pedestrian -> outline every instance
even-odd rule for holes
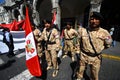
[[[58,68],[57,54],[58,50],[59,52],[60,42],[60,38],[58,30],[56,28],[55,29],[51,23],[51,21],[47,20],[46,19],[45,26],[45,27],[43,31],[40,39],[38,40],[43,40],[44,39],[46,43],[44,44],[46,44],[45,47],[46,45],[45,51],[45,55],[47,63],[47,70],[48,70],[53,68],[54,70],[52,76],[55,77],[57,76],[59,67]]]
[[[80,54],[79,69],[77,73],[77,79],[75,80],[79,80],[83,79],[83,75],[85,70],[87,69],[87,65],[91,66],[90,67],[89,70],[90,68],[90,80],[99,80],[99,77],[98,77],[101,64],[101,57],[102,59],[101,53],[103,49],[109,48],[112,42],[112,40],[111,36],[108,31],[102,28],[101,27],[101,22],[103,19],[102,15],[100,13],[96,12],[92,12],[92,15],[90,16],[89,25],[87,28],[79,28],[78,32],[79,30],[80,42],[80,48],[81,52],[80,50],[81,53]]]
[[[3,32],[3,44],[4,42],[7,46],[9,50],[7,55],[8,57],[12,57],[15,56],[14,51],[14,45],[13,38],[12,34],[11,34],[9,29],[8,28],[4,28],[2,32]]]
[[[116,40],[115,29],[113,25],[110,30],[110,34],[113,40],[112,42],[112,46],[115,47],[116,43]]]
[[[72,28],[72,23],[71,22],[67,22],[66,24],[66,28],[64,30],[64,42],[65,40],[64,45],[64,51],[63,58],[67,57],[68,56],[68,52],[72,53],[71,54],[72,61],[75,61],[75,52],[74,47],[75,49],[74,39],[77,35],[78,37],[78,34],[76,30]]]

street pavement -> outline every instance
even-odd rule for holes
[[[118,41],[116,41],[116,45],[113,47],[112,45],[110,48],[103,50],[104,55],[103,56],[108,58],[120,60],[120,42]]]
[[[114,52],[114,56],[115,55],[119,54],[120,50],[120,42],[118,41],[116,41],[116,45],[114,47],[112,46],[109,48],[102,51],[108,54],[109,52],[109,54],[113,54]]]
[[[1,54],[0,57],[0,80],[74,80],[73,77],[73,73],[75,69],[76,62],[73,63],[70,57],[67,57],[63,59],[61,57],[61,61],[59,65],[59,69],[58,76],[57,75],[54,79],[52,76],[53,69],[46,71],[44,67],[43,70],[43,75],[40,77],[36,77],[31,75],[28,70],[26,66],[25,59],[25,53],[24,49],[20,49],[14,52],[16,53],[15,57],[11,58],[9,58],[5,55],[7,54]],[[120,64],[120,60],[113,58],[108,57],[110,58],[108,58],[103,56],[103,60],[101,66],[101,68],[99,76],[99,80],[120,80],[119,73],[120,75],[120,67],[119,69]],[[103,51],[103,55],[106,54],[104,55],[115,56],[120,57],[119,55],[120,49],[119,50],[120,46],[120,44],[118,41],[117,44],[115,47],[112,47],[108,49]],[[85,80],[89,80],[88,77],[90,76],[89,73],[89,66],[86,72],[87,75],[85,75]]]
[[[0,80],[74,80],[73,77],[73,73],[75,72],[76,68],[76,61],[74,62],[73,63],[70,57],[63,58],[65,59],[61,58],[60,57],[59,66],[59,70],[58,74],[54,79],[52,76],[53,69],[47,71],[45,70],[47,69],[43,68],[43,75],[40,77],[36,77],[31,75],[28,70],[26,66],[26,60],[24,46],[24,37],[20,37],[22,38],[17,41],[15,41],[15,46],[16,48],[14,52],[16,54],[15,57],[11,58],[8,58],[6,55],[8,49],[7,48],[4,43],[1,42],[1,36],[0,38],[0,53],[1,51],[0,58]],[[103,58],[101,66],[101,68],[99,76],[99,80],[120,80],[120,75],[119,77],[120,71],[120,42],[117,41],[116,46],[112,47],[111,47],[107,49],[102,52]],[[89,72],[89,67],[87,67],[86,73],[85,77],[84,75],[85,80],[89,80],[89,78],[87,78],[91,75],[89,75],[90,71]],[[21,36],[17,36],[13,39],[16,40],[18,40],[18,39],[16,38]],[[46,64],[41,64],[41,66],[45,67],[45,65]],[[20,34],[15,33],[15,34],[20,35]]]

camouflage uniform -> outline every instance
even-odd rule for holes
[[[79,28],[78,33],[79,31],[79,34],[81,37],[80,41],[81,40],[80,46],[81,44],[80,48],[81,46],[81,52],[80,56],[81,56],[79,71],[78,70],[77,77],[79,78],[83,78],[83,74],[85,69],[88,63],[90,66],[91,71],[92,75],[91,73],[92,80],[98,80],[98,74],[100,69],[101,59],[101,55],[96,56],[92,56],[92,54],[96,53],[95,52],[92,47],[90,43],[90,41],[88,35],[88,34],[85,28]],[[99,28],[99,29],[95,31],[93,30],[90,31],[90,29],[89,29],[89,33],[92,41],[97,53],[103,52],[102,51],[103,49],[110,47],[110,45],[112,41],[111,37],[108,31],[102,28]],[[104,41],[103,39],[104,37]]]
[[[39,39],[41,36],[41,31],[40,30],[36,28],[37,29],[34,29],[33,33],[35,38],[37,50],[38,56],[41,57],[42,55],[42,48],[41,41],[39,41]]]
[[[80,54],[80,43],[79,36],[80,38],[79,34],[76,38],[76,42],[75,49],[75,54],[76,52],[79,56]],[[82,27],[78,22],[77,25],[76,31],[78,32],[79,28],[83,28]]]
[[[48,31],[45,27],[42,33],[42,37],[46,42],[46,49],[45,54],[48,66],[47,69],[51,67],[52,67],[53,64],[53,68],[56,70],[58,70],[58,66],[57,55],[57,51],[59,50],[60,44],[60,38],[58,30],[54,28],[52,28],[49,30]]]
[[[73,40],[78,34],[76,30],[71,28],[69,30],[67,29],[64,30],[64,37],[65,41],[64,50],[64,55],[67,55],[68,53],[69,50],[71,52],[72,60],[73,61],[74,61],[75,49],[75,44]],[[63,55],[63,57],[64,57],[64,56]]]

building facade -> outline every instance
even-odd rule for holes
[[[10,23],[14,20],[20,21],[21,20],[25,18],[25,5],[23,4],[28,4],[31,10],[30,9],[31,18],[36,26],[39,26],[42,20],[46,19],[50,19],[51,21],[52,17],[52,15],[55,11],[56,13],[56,25],[57,23],[60,30],[61,28],[61,24],[62,22],[60,21],[65,21],[65,19],[69,20],[73,20],[73,24],[75,24],[77,22],[83,23],[84,21],[84,15],[87,14],[86,20],[89,18],[89,13],[92,11],[96,11],[100,12],[101,2],[103,1],[99,0],[73,0],[75,1],[71,0],[5,0],[5,3],[1,5],[0,6],[0,23]],[[85,13],[85,11],[89,6],[89,8]],[[86,21],[84,22],[88,23]]]

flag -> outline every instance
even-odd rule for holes
[[[38,58],[36,47],[34,38],[32,30],[32,26],[31,26],[28,12],[28,8],[26,6],[26,12],[25,27],[24,26],[25,34],[25,38],[26,36],[25,43],[26,57],[26,65],[30,73],[34,76],[41,76],[42,74],[40,63],[39,59]]]
[[[9,28],[11,31],[11,27],[12,23],[8,24],[0,24],[1,27],[5,28]]]
[[[18,22],[15,20],[14,19],[11,23],[7,24],[0,24],[1,27],[5,28],[9,28],[11,32],[12,31],[18,31],[19,29],[19,27],[23,26],[24,22],[24,20],[22,20]]]
[[[10,27],[10,31],[17,31],[18,30],[18,26],[15,25],[17,24],[16,20],[12,20],[14,21],[12,22]]]
[[[56,11],[53,12],[52,24],[56,24]]]

